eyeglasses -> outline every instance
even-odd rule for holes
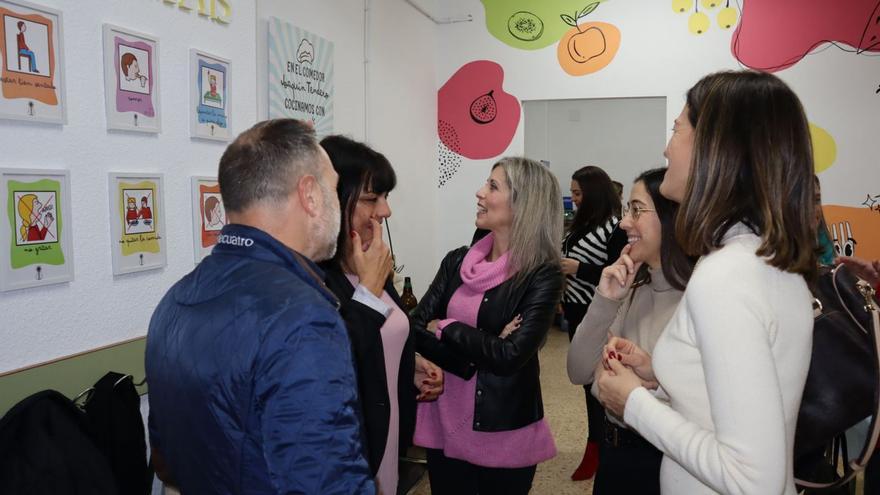
[[[640,217],[643,212],[656,212],[656,210],[647,208],[637,205],[633,205],[629,203],[624,205],[623,210],[623,215],[631,214],[633,219],[637,221]]]

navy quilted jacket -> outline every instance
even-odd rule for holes
[[[335,297],[324,287],[318,267],[259,229],[238,225],[226,225],[212,254],[170,289],[152,315],[147,341],[146,367],[149,389],[151,442],[161,453],[183,494],[373,494],[375,490],[370,471],[362,453],[358,398],[349,342]]]

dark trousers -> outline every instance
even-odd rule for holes
[[[446,457],[441,450],[433,449],[427,449],[427,459],[429,478],[432,495],[511,495],[528,494],[532,484],[536,470],[536,465],[523,468],[493,468],[478,466],[464,461]]]
[[[603,436],[603,429],[605,414],[605,410],[599,401],[590,392],[590,385],[584,386],[586,401],[586,405],[588,425],[588,441],[599,442]],[[571,341],[578,325],[579,325],[588,310],[588,305],[570,304],[563,304],[563,310],[564,316],[568,324],[568,328],[569,340]]]
[[[593,487],[593,495],[626,494],[651,495],[660,495],[660,486],[659,477],[663,454],[652,445],[634,432],[608,424],[605,424],[605,438],[600,442],[599,453],[600,461]]]

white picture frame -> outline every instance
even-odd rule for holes
[[[159,41],[156,37],[110,24],[103,24],[103,49],[106,117],[108,129],[153,133],[161,132]]]
[[[21,169],[1,168],[0,173],[0,193],[4,206],[0,226],[0,292],[69,282],[74,279],[73,234],[70,194],[70,176],[68,170]]]
[[[233,136],[231,129],[231,64],[230,60],[193,48],[190,51],[190,103],[189,112],[191,137],[226,142],[231,140]]]
[[[210,254],[219,237],[221,229],[227,223],[226,212],[222,202],[218,181],[216,177],[200,176],[191,176],[192,198],[193,242],[194,260],[196,264]]]
[[[2,47],[0,73],[0,118],[15,120],[39,122],[63,125],[67,123],[66,102],[64,41],[61,11],[22,0],[0,0],[0,43]]]
[[[113,275],[118,275],[162,268],[167,264],[165,233],[164,176],[160,173],[124,173],[112,172],[108,175]]]

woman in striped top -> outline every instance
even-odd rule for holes
[[[626,242],[626,235],[618,226],[621,209],[621,200],[608,175],[603,169],[595,166],[584,166],[572,175],[571,187],[572,201],[578,210],[563,240],[562,270],[567,281],[562,303],[570,340],[583,317],[594,295],[602,270],[616,260]],[[589,435],[583,459],[570,478],[577,480],[589,479],[594,475],[598,466],[598,443],[601,438],[601,426],[604,420],[604,410],[597,400],[591,395],[588,383],[585,387],[588,418]]]

